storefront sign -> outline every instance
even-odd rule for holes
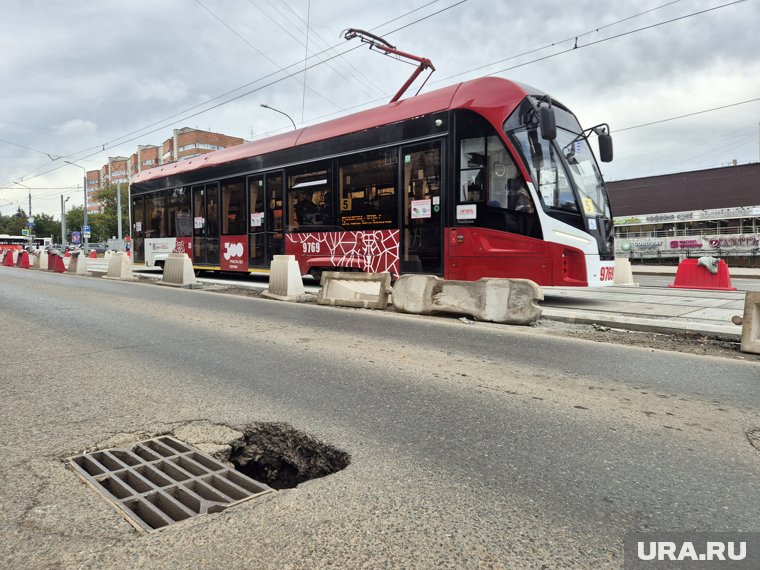
[[[616,226],[638,225],[668,223],[727,219],[740,218],[747,218],[760,216],[760,206],[750,206],[746,207],[740,207],[677,212],[652,214],[633,217],[617,217],[613,219]]]
[[[706,238],[710,248],[716,249],[733,250],[745,249],[750,250],[760,247],[760,234],[738,234],[732,235],[709,236]]]

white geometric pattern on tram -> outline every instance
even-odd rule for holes
[[[324,232],[287,234],[287,240],[294,245],[297,257],[308,259],[312,257],[324,257],[329,256],[331,265],[335,267],[357,267],[367,272],[389,272],[395,276],[399,276],[399,238],[400,232],[396,230],[378,230],[372,231]]]

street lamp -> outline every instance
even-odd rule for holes
[[[88,205],[87,188],[86,169],[82,166],[72,162],[64,160],[65,163],[75,166],[83,170],[83,181],[84,203],[84,212],[83,210],[84,217],[83,226],[88,227]],[[88,252],[89,239],[84,227],[82,229],[84,236],[84,250],[85,256]]]
[[[293,125],[294,130],[298,130],[297,129],[296,125],[293,119],[286,113],[270,106],[266,104],[261,104],[260,106],[267,109],[274,111],[281,114],[285,116],[290,120]]]

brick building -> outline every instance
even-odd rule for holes
[[[190,158],[216,150],[238,145],[246,141],[242,138],[188,128],[174,129],[172,138],[166,140],[162,146],[162,164]]]
[[[167,163],[190,158],[216,150],[242,144],[244,139],[227,135],[194,129],[188,127],[174,130],[171,138],[167,139],[160,147],[155,145],[139,145],[136,152],[129,157],[109,157],[108,162],[99,169],[87,172],[87,179],[88,213],[100,213],[100,207],[97,202],[96,194],[106,182],[127,185],[133,176],[142,171]]]

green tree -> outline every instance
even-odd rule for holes
[[[81,231],[83,226],[84,211],[82,206],[77,206],[68,210],[65,215],[66,221],[67,234],[70,236],[72,231]],[[71,237],[67,237],[69,242]]]
[[[35,221],[33,231],[34,235],[38,237],[52,237],[55,242],[60,241],[61,225],[60,221],[55,221],[51,215],[43,213],[41,214],[37,214],[33,216]]]
[[[99,241],[104,241],[114,236],[119,237],[124,236],[117,236],[118,230],[118,201],[117,194],[118,190],[117,186],[110,182],[105,182],[97,194],[97,199],[101,207],[102,213],[90,216],[93,237]],[[126,234],[129,232],[128,225],[129,214],[128,207],[128,193],[126,184],[121,186],[122,231]]]
[[[22,230],[27,228],[27,216],[24,210],[19,207],[16,213],[5,218],[5,222],[3,232],[12,235],[22,235]]]

